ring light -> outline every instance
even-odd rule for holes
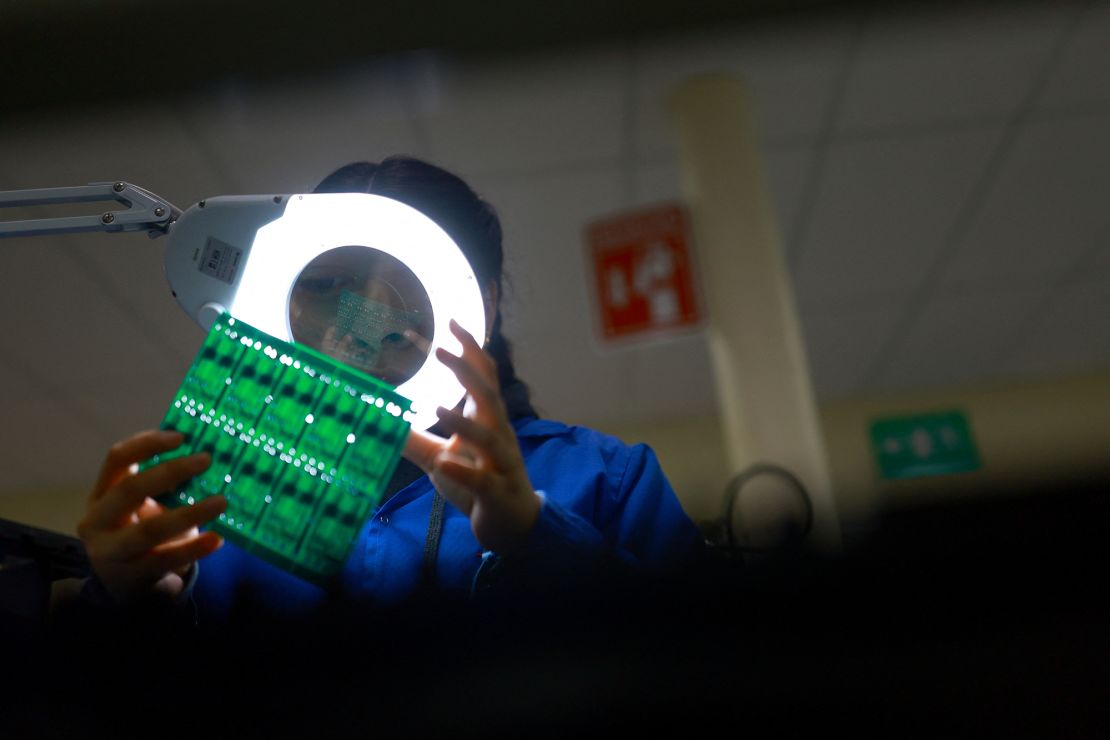
[[[468,261],[453,240],[430,218],[410,206],[385,197],[358,193],[332,193],[281,196],[225,196],[202,202],[184,212],[169,233],[166,261],[167,276],[179,304],[206,330],[224,309],[234,316],[284,341],[294,341],[289,322],[289,302],[293,285],[304,268],[318,256],[333,249],[355,245],[378,250],[400,261],[416,276],[430,300],[435,327],[426,358],[415,374],[395,390],[412,401],[412,427],[423,430],[437,423],[436,407],[454,408],[466,392],[451,370],[434,358],[437,347],[460,355],[462,346],[447,327],[452,318],[475,337],[485,337],[485,310],[479,284]]]

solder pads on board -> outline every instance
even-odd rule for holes
[[[340,570],[362,525],[379,502],[398,461],[410,427],[410,402],[384,383],[341,364],[302,345],[284,342],[225,314],[211,328],[160,426],[185,435],[182,447],[148,461],[144,467],[181,455],[207,451],[213,456],[210,468],[159,500],[168,507],[189,505],[215,494],[227,497],[228,509],[207,527],[256,555],[304,579],[324,583]]]

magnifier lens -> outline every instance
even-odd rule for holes
[[[426,361],[434,330],[434,319],[429,297],[419,280],[408,267],[392,256],[370,247],[352,245],[329,250],[316,257],[299,274],[292,288],[289,301],[289,324],[294,341],[310,346],[339,361],[395,386],[411,378]]]

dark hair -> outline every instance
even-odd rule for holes
[[[388,197],[418,209],[438,224],[458,245],[470,263],[483,289],[491,283],[497,288],[495,314],[486,349],[497,363],[499,382],[503,390],[515,385],[521,386],[512,364],[509,344],[502,334],[500,305],[503,279],[503,254],[501,225],[493,207],[484,201],[459,177],[432,164],[407,156],[391,156],[378,163],[358,162],[345,165],[329,175],[314,189],[315,193],[362,192]]]

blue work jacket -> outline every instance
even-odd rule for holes
[[[681,507],[652,450],[642,443],[632,446],[594,430],[528,416],[513,422],[531,483],[544,499],[538,521],[523,545],[510,556],[538,564],[537,573],[552,572],[561,562],[579,563],[613,555],[649,573],[663,573],[690,563],[704,548],[704,539]],[[427,476],[422,476],[387,499],[363,525],[338,583],[345,596],[378,605],[395,604],[412,595],[421,586],[425,542],[435,489]],[[193,593],[200,618],[229,616],[237,589],[248,588],[257,605],[281,615],[296,616],[321,605],[328,594],[321,588],[297,578],[229,543],[203,561]],[[468,517],[448,503],[445,509],[434,575],[436,590],[466,594],[473,590],[482,572],[497,564],[498,554],[484,550],[474,536]]]

